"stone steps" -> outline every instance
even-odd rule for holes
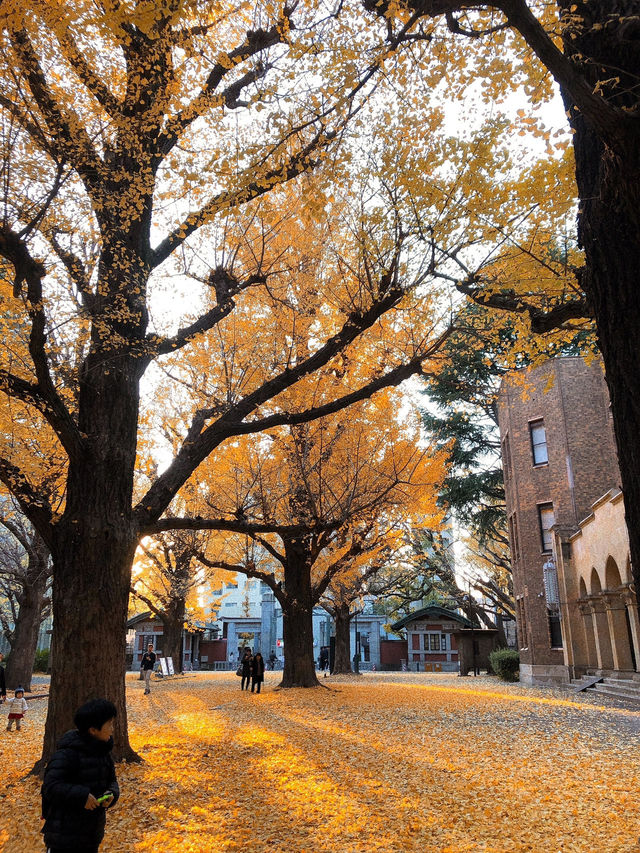
[[[609,676],[600,677],[587,675],[578,680],[572,682],[571,687],[577,692],[587,690],[592,694],[602,695],[621,699],[627,702],[637,703],[640,707],[640,680],[633,677],[625,678],[621,677]]]

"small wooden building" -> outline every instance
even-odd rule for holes
[[[407,636],[408,669],[415,670],[437,672],[457,672],[459,667],[457,632],[462,628],[472,628],[468,619],[456,612],[436,605],[429,605],[395,622],[391,627],[395,633],[405,629]]]
[[[464,676],[478,673],[482,670],[491,671],[489,656],[492,651],[499,647],[498,629],[478,628],[461,628],[453,633],[452,640],[457,644],[459,663],[459,675]]]
[[[152,644],[157,657],[163,657],[163,625],[160,619],[148,610],[128,620],[127,629],[135,632],[131,650],[129,652],[131,662],[130,666],[134,671],[139,669],[142,657],[146,650],[148,644]],[[177,671],[189,670],[199,665],[199,645],[204,635],[212,632],[215,627],[214,623],[197,623],[194,629],[183,629],[182,638],[182,661],[180,665],[174,660],[174,666]]]

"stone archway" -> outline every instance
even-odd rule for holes
[[[590,595],[592,610],[592,620],[596,649],[598,670],[611,670],[616,669],[609,625],[607,602],[603,592],[600,576],[596,568],[592,567],[590,582]]]
[[[606,610],[614,668],[621,671],[633,671],[635,667],[635,656],[633,650],[633,643],[626,603],[622,595],[623,586],[619,568],[614,558],[609,554],[605,566],[605,590],[603,596]]]
[[[593,610],[592,602],[589,599],[589,593],[584,579],[581,575],[579,582],[579,607],[582,617],[582,626],[584,634],[584,665],[588,669],[599,667],[594,629]]]
[[[609,555],[606,562],[605,569],[605,590],[610,591],[617,590],[622,584],[621,576],[615,559],[610,555]]]

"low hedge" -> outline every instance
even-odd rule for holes
[[[492,651],[489,656],[491,667],[494,673],[501,679],[505,681],[517,681],[519,677],[519,665],[520,661],[518,651],[511,649],[503,648]]]

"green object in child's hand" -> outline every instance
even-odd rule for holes
[[[97,797],[97,802],[100,804],[113,797],[113,793],[109,792],[98,798]]]

